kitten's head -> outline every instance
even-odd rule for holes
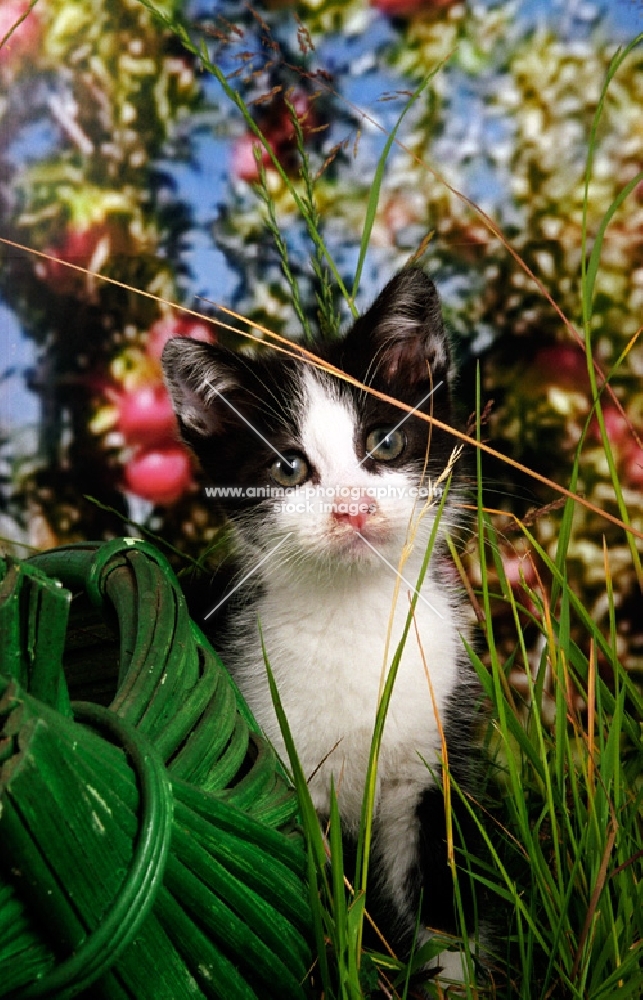
[[[218,347],[185,339],[172,339],[163,350],[163,366],[183,438],[193,448],[210,482],[219,489],[218,501],[234,520],[240,540],[266,553],[280,543],[281,555],[303,572],[308,567],[332,570],[376,565],[380,555],[397,564],[411,516],[420,512],[437,478],[447,465],[456,440],[423,420],[302,361],[275,354],[253,358]],[[435,286],[419,268],[407,268],[396,276],[343,339],[319,351],[319,357],[371,388],[449,423],[452,362]],[[431,511],[424,517],[419,538],[426,540],[432,521]]]

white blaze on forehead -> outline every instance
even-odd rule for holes
[[[322,481],[344,484],[358,483],[364,479],[364,471],[360,468],[355,449],[356,432],[358,417],[350,398],[345,396],[340,398],[333,385],[307,370],[303,379],[304,406],[301,422],[301,441],[304,451],[319,474]]]

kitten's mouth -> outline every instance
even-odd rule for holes
[[[389,539],[389,532],[381,520],[372,518],[362,519],[356,517],[337,519],[332,517],[330,527],[330,533],[333,544],[343,552],[361,554],[365,557],[372,555],[372,551],[370,547],[385,544]]]

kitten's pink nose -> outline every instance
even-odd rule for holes
[[[364,512],[351,513],[347,512],[333,511],[332,516],[337,522],[350,525],[354,530],[362,532],[367,522],[369,515],[368,511]]]

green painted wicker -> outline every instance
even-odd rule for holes
[[[0,563],[0,997],[103,997],[112,1000],[178,1000],[211,997],[226,1000],[302,1000],[311,956],[311,926],[303,842],[297,826],[297,803],[268,747],[222,664],[188,614],[178,583],[165,559],[151,545],[129,538],[100,545],[89,543],[53,550],[26,561]],[[69,689],[84,692],[84,701],[70,701]]]

